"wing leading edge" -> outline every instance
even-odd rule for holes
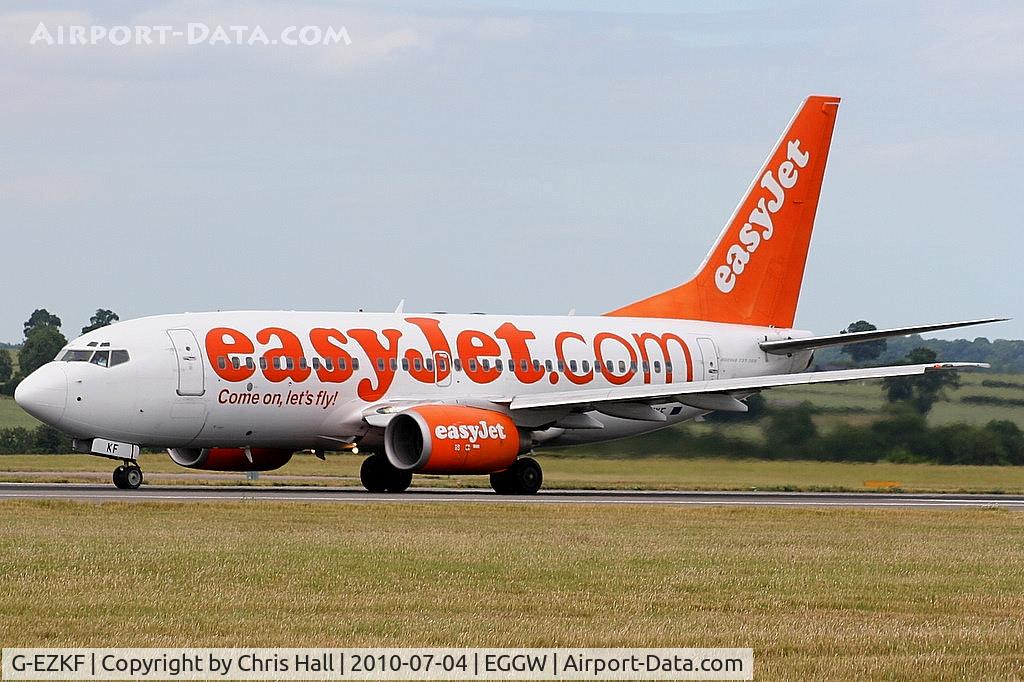
[[[596,405],[612,402],[650,402],[699,395],[727,395],[733,393],[746,393],[774,387],[919,375],[930,372],[963,369],[988,368],[986,363],[952,362],[816,372],[798,374],[778,375],[645,386],[628,386],[566,392],[552,392],[539,394],[514,396],[510,404],[511,410],[580,405]],[[691,402],[684,399],[679,402]]]

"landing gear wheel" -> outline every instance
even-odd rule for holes
[[[510,470],[490,474],[490,484],[495,493],[502,495],[510,495],[515,494],[514,484],[511,478]]]
[[[125,484],[125,488],[130,489],[138,489],[141,485],[143,481],[143,475],[141,470],[138,466],[130,465],[126,467],[123,477]]]
[[[127,489],[128,487],[126,476],[127,467],[120,465],[114,471],[112,475],[112,479],[115,486],[119,489]]]
[[[517,460],[510,468],[505,471],[492,474],[490,478],[492,488],[499,494],[531,495],[537,493],[541,487],[543,480],[542,468],[533,458],[525,457]]]
[[[412,483],[412,472],[395,469],[389,465],[391,469],[389,479],[386,486],[388,492],[399,493],[406,491]]]
[[[364,487],[370,492],[378,493],[387,492],[398,493],[403,492],[410,486],[412,479],[412,472],[399,470],[392,466],[385,456],[380,454],[374,454],[364,460],[360,472],[360,479]]]

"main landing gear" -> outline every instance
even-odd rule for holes
[[[541,487],[543,480],[542,469],[537,461],[529,457],[524,457],[519,459],[507,470],[490,475],[491,486],[496,493],[506,495],[531,495],[537,493]]]
[[[360,478],[363,485],[369,492],[379,493],[386,492],[398,493],[403,492],[410,486],[412,479],[412,472],[396,469],[383,454],[372,454],[362,464],[360,472]]]
[[[138,465],[133,462],[127,462],[123,465],[120,465],[114,470],[112,478],[115,486],[120,489],[138,489],[143,481],[143,475],[141,470]]]

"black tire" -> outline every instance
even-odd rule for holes
[[[113,471],[112,478],[114,485],[119,489],[125,489],[128,487],[126,477],[126,471],[127,467],[120,465]]]
[[[529,495],[536,494],[541,488],[543,481],[542,469],[537,461],[529,457],[525,457],[517,460],[508,472],[511,475],[512,483],[515,493],[521,495]]]
[[[367,491],[374,493],[382,493],[387,491],[387,468],[388,464],[383,455],[375,454],[366,458],[361,466],[360,473],[360,479],[362,484]]]
[[[141,485],[143,481],[143,475],[141,469],[137,466],[126,466],[123,478],[126,489],[138,489]]]
[[[513,482],[511,478],[509,470],[490,474],[490,484],[495,493],[502,495],[510,495],[516,493]]]
[[[395,468],[388,463],[389,473],[388,480],[386,486],[387,491],[393,493],[400,493],[406,491],[412,483],[412,471],[399,470]]]

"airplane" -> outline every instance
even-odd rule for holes
[[[499,494],[533,495],[542,487],[543,471],[531,453],[546,447],[593,443],[637,435],[697,418],[714,411],[746,412],[745,398],[772,387],[917,375],[988,365],[962,362],[807,372],[817,348],[1001,321],[997,318],[818,336],[793,326],[839,102],[837,97],[810,96],[801,104],[694,276],[683,284],[598,316],[529,316],[404,313],[404,301],[394,313],[248,311],[161,315],[120,322],[80,336],[19,384],[14,398],[28,413],[74,437],[73,449],[118,461],[112,480],[119,489],[137,489],[144,479],[137,460],[142,447],[166,449],[174,463],[192,469],[223,471],[277,470],[302,450],[368,452],[359,472],[363,486],[371,492],[405,492],[415,474],[489,474],[491,486]]]

